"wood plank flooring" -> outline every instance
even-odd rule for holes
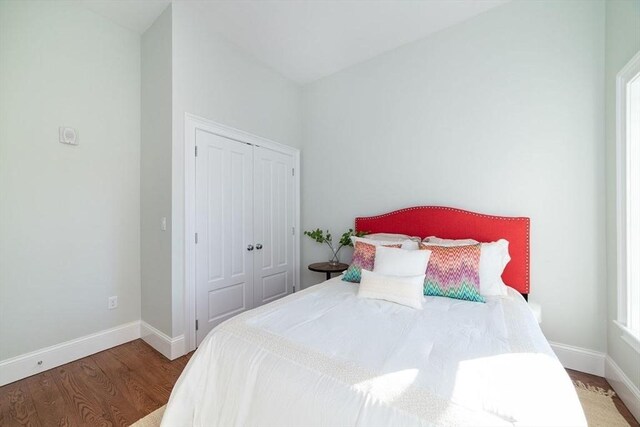
[[[0,388],[0,426],[127,426],[167,403],[172,388],[192,354],[170,361],[141,340],[136,340],[7,385]]]
[[[142,340],[136,340],[10,384],[0,388],[0,426],[127,426],[167,403],[172,388],[192,354],[190,354],[170,362]],[[571,379],[609,390],[609,383],[603,378],[575,371],[568,370]],[[620,412],[632,426],[640,426],[617,396],[613,398]]]

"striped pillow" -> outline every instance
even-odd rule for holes
[[[355,283],[360,283],[361,279],[361,269],[372,271],[374,267],[376,249],[376,245],[371,244],[360,241],[355,241],[354,250],[351,264],[345,272],[342,280]],[[396,244],[394,245],[383,245],[386,247],[400,248],[401,244]]]
[[[481,250],[481,244],[448,247],[425,244],[421,244],[419,249],[427,249],[431,251],[424,284],[424,295],[439,296],[477,302],[485,302],[484,298],[480,293],[479,267]]]

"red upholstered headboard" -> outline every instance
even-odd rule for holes
[[[456,239],[463,239],[470,238],[483,242],[491,242],[502,238],[509,241],[509,251],[511,258],[503,273],[502,277],[505,283],[525,295],[529,294],[530,284],[529,236],[530,224],[530,219],[526,217],[504,217],[481,214],[448,207],[428,206],[421,206],[402,209],[376,216],[355,218],[355,230],[371,233],[396,233],[422,237],[435,236],[443,238]]]

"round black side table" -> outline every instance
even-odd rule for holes
[[[331,275],[335,273],[340,273],[346,270],[349,266],[348,264],[340,263],[334,264],[327,262],[322,262],[320,263],[314,263],[309,265],[308,269],[312,271],[326,273],[326,280],[331,279]]]

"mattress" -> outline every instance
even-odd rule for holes
[[[571,381],[550,347],[522,296],[511,289],[507,297],[489,297],[485,304],[438,297],[425,297],[422,311],[385,301],[357,298],[357,285],[341,281],[338,277],[256,309],[241,314],[216,327],[203,341],[178,380],[168,403],[161,426],[358,426],[407,425],[426,426],[477,425],[586,426],[586,420]]]

